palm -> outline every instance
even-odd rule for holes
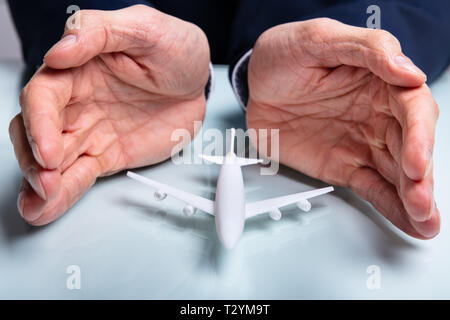
[[[397,121],[386,110],[387,96],[380,94],[380,91],[388,92],[389,86],[365,69],[344,66],[331,72],[325,69],[313,70],[296,69],[304,76],[293,82],[294,75],[285,74],[283,78],[273,80],[279,87],[273,88],[273,92],[278,92],[281,87],[287,91],[275,96],[277,100],[262,104],[250,99],[248,110],[248,122],[250,127],[280,127],[280,162],[313,176],[331,183],[347,185],[355,169],[365,166],[377,168],[377,164],[374,160],[373,153],[387,152],[385,139],[387,127]],[[300,89],[293,95],[294,88],[288,85],[293,83]],[[251,87],[255,92],[251,94],[258,97],[258,88]],[[265,95],[270,92],[265,85]],[[314,79],[321,79],[319,83]]]
[[[65,140],[67,143],[65,155],[64,167],[68,167],[81,154],[97,157],[103,167],[102,174],[109,174],[124,168],[135,167],[158,162],[168,158],[176,141],[171,141],[170,137],[173,130],[177,128],[183,128],[192,129],[194,120],[202,120],[205,109],[204,94],[197,89],[193,93],[188,92],[182,96],[176,96],[176,88],[163,87],[161,83],[154,83],[144,65],[140,64],[140,70],[133,70],[133,74],[115,70],[118,68],[117,59],[129,59],[124,56],[119,58],[116,53],[113,62],[110,55],[94,59],[79,69],[74,71],[74,84],[71,103],[64,110],[66,121],[64,121]],[[135,65],[135,61],[124,61],[128,64],[119,64],[123,70],[128,70]],[[198,88],[204,85],[203,81],[199,81]],[[158,94],[157,90],[165,92]]]

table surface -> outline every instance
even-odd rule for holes
[[[0,298],[77,299],[142,299],[313,299],[450,298],[450,227],[447,217],[450,207],[449,141],[450,135],[450,71],[431,87],[441,109],[435,149],[435,197],[442,216],[442,230],[439,236],[429,241],[415,240],[399,232],[368,204],[346,189],[339,188],[333,193],[312,199],[313,210],[303,213],[291,206],[282,210],[283,218],[277,222],[264,215],[247,220],[242,239],[233,251],[223,249],[216,235],[213,217],[201,212],[190,218],[181,215],[183,204],[173,199],[155,203],[151,190],[120,173],[108,178],[100,179],[88,193],[57,222],[38,228],[28,226],[19,215],[16,206],[17,191],[21,177],[8,136],[8,123],[18,110],[17,101],[21,63],[1,62],[0,67],[0,95],[3,101],[0,111],[0,292]],[[174,165],[170,160],[138,171],[146,176],[212,199],[219,168],[214,165]],[[243,168],[247,200],[255,200],[322,187],[323,183],[284,167],[274,176],[261,176],[257,165]],[[227,78],[227,67],[217,66],[214,91],[209,102],[204,128],[217,128],[223,131],[229,127],[245,128],[244,116],[235,99]],[[71,290],[67,288],[68,266],[78,265],[81,288]],[[376,290],[366,284],[372,276],[370,266],[378,266],[380,287]]]

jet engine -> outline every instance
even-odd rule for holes
[[[270,211],[269,210],[269,214],[270,218],[276,221],[279,221],[281,218],[282,214],[280,210],[278,209],[274,209]]]
[[[306,212],[310,211],[311,207],[311,203],[308,200],[304,199],[300,199],[296,204],[298,208],[305,212]]]
[[[197,210],[197,209],[193,207],[194,206],[187,204],[189,205],[186,205],[183,209],[183,214],[186,216],[191,216],[195,214]]]
[[[154,197],[157,201],[161,201],[164,200],[167,196],[167,194],[160,190],[158,190],[154,193]]]

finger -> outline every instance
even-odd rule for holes
[[[82,146],[86,143],[84,139],[85,135],[84,134],[66,133],[63,134],[64,154],[64,158],[61,165],[61,171],[64,172],[77,160],[79,156],[83,154],[86,147]]]
[[[80,155],[85,154],[93,156],[99,156],[115,142],[119,140],[118,134],[111,121],[106,119],[103,110],[99,108],[93,108],[82,104],[74,103],[69,108],[65,108],[62,112],[62,116],[64,120],[64,131],[63,135],[64,153],[64,159],[61,167],[63,172],[73,164]]]
[[[38,174],[38,170],[40,166],[37,163],[34,158],[28,143],[22,118],[21,114],[17,114],[13,119],[10,124],[9,130],[10,138],[14,148],[15,155],[18,161],[20,169],[33,188],[36,192],[43,200],[47,199],[46,191],[45,191]]]
[[[374,207],[377,210],[399,229],[411,236],[416,238],[425,239],[435,236],[425,232],[424,228],[416,228],[416,226],[411,223],[394,186],[389,183],[385,180],[375,171],[369,168],[360,168],[355,171],[349,183],[350,188],[358,195],[370,202]]]
[[[89,135],[92,132],[96,125],[104,119],[105,115],[102,109],[79,103],[73,103],[69,108],[65,108],[61,113],[64,121],[63,126],[63,135],[64,157],[61,167],[63,172],[74,163],[74,162],[81,154],[85,153],[91,141],[88,141]],[[102,142],[102,138],[98,141]]]
[[[401,169],[401,165],[402,145],[403,145],[402,138],[402,130],[400,125],[396,119],[392,119],[387,126],[386,133],[386,145],[389,151],[393,158],[400,167]]]
[[[439,210],[434,202],[434,208],[433,208],[431,216],[429,220],[422,222],[411,220],[411,223],[415,228],[418,232],[428,239],[430,239],[434,237],[439,234],[441,222]]]
[[[87,156],[82,156],[70,167],[63,173],[61,182],[62,186],[57,197],[50,202],[42,211],[41,215],[36,219],[28,222],[33,225],[38,226],[47,224],[57,219],[73,205],[76,201],[80,199],[85,192],[95,183],[96,179],[101,174],[101,168],[96,158]],[[25,213],[28,208],[25,206]]]
[[[372,159],[374,163],[376,169],[379,173],[386,181],[395,186],[399,186],[399,175],[401,172],[398,165],[391,154],[386,148],[381,148],[373,147],[371,148],[372,154]]]
[[[101,53],[107,53],[123,51],[131,48],[140,47],[148,47],[154,44],[160,35],[160,30],[156,26],[161,24],[160,20],[164,19],[165,15],[154,9],[144,5],[136,5],[124,9],[113,11],[89,10],[79,10],[74,16],[69,18],[68,22],[74,20],[79,21],[79,27],[67,27],[61,40],[48,51],[44,59],[45,63],[49,66],[56,69],[64,69],[82,65],[94,57]]]
[[[29,222],[38,219],[48,202],[40,197],[32,188],[28,182],[25,178],[23,178],[19,192],[17,203],[18,208],[19,212],[25,221]]]
[[[410,179],[403,173],[400,180],[400,195],[403,201],[406,210],[412,221],[423,222],[430,220],[433,216],[435,207],[434,190],[433,183],[434,185],[432,169],[430,173],[424,180],[416,181]]]
[[[24,124],[26,129],[27,137],[35,159],[43,167],[49,169],[55,169],[60,165],[63,155],[63,148],[61,132],[62,130],[62,123],[60,115],[60,111],[69,103],[72,91],[72,77],[70,72],[52,70],[45,66],[39,70],[22,91],[20,97],[20,102]]]
[[[311,68],[318,65],[333,68],[342,65],[348,65],[367,68],[386,82],[394,85],[410,87],[421,86],[426,80],[426,75],[407,57],[402,53],[399,41],[387,31],[350,26],[332,19],[320,18],[297,23],[298,30],[295,41],[298,46],[294,47],[306,54],[310,58]],[[323,49],[326,44],[326,50]]]
[[[14,147],[14,151],[20,167],[25,179],[29,182],[36,195],[38,195],[43,202],[54,197],[58,192],[60,185],[60,173],[56,170],[47,170],[42,168],[36,161],[29,146],[24,127],[21,114],[18,114],[11,122],[9,130],[11,141]]]
[[[402,167],[402,130],[397,121],[393,121],[387,126],[386,139],[386,144],[390,152],[396,160],[399,166],[399,179],[397,184],[400,196],[404,204],[406,210],[412,221],[421,222],[428,221],[431,217],[433,212],[432,208],[434,204],[433,187],[434,183],[432,169],[424,180],[416,181],[409,178],[405,173]]]
[[[430,171],[432,160],[432,156],[434,145],[435,129],[437,120],[439,113],[438,107],[432,96],[430,91],[427,86],[411,90],[391,86],[389,89],[391,97],[393,101],[390,103],[393,115],[397,118],[402,128],[403,145],[401,154],[402,166],[405,173],[411,180],[421,180],[425,178]]]
[[[80,155],[99,156],[103,154],[106,150],[119,141],[116,130],[109,121],[103,121],[105,120],[97,122],[90,127],[79,131],[64,135],[64,159],[61,167],[63,172],[76,161]]]

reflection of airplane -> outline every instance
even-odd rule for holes
[[[231,137],[230,150],[225,157],[201,155],[204,160],[222,165],[217,183],[215,201],[198,196],[149,179],[132,172],[126,173],[129,177],[157,189],[154,194],[155,200],[162,200],[166,198],[167,194],[186,203],[186,205],[183,209],[184,214],[190,216],[194,214],[198,209],[215,216],[216,226],[218,236],[223,245],[229,249],[233,248],[239,239],[244,229],[244,223],[246,219],[268,211],[270,217],[274,220],[278,220],[282,217],[279,208],[294,203],[303,211],[310,211],[311,205],[307,199],[333,191],[333,187],[329,187],[258,201],[249,203],[245,203],[245,196],[243,179],[241,166],[262,163],[261,159],[250,159],[237,157],[234,152],[234,148],[235,128],[231,130]]]

